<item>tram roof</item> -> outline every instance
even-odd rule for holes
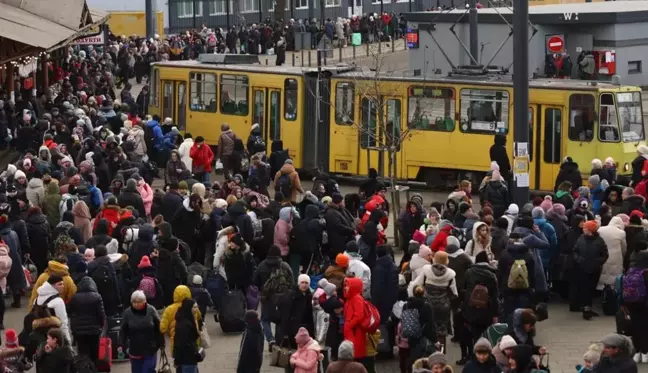
[[[183,60],[179,61],[167,61],[154,63],[154,66],[198,69],[209,70],[225,70],[245,72],[267,73],[272,74],[295,75],[303,75],[317,72],[319,70],[315,67],[307,67],[283,65],[282,66],[266,65],[255,63],[232,64],[208,63],[204,63],[194,60]],[[355,68],[347,64],[338,64],[336,65],[329,65],[321,67],[323,71],[335,74],[349,71]]]

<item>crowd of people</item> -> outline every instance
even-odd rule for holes
[[[553,193],[520,206],[509,202],[510,162],[500,137],[491,148],[491,169],[479,187],[480,210],[473,202],[473,186],[466,180],[444,200],[425,204],[421,195],[415,193],[402,212],[389,207],[386,186],[378,180],[374,169],[356,193],[341,194],[335,179],[322,171],[314,176],[312,189],[306,191],[287,151],[278,140],[267,150],[258,125],[253,124],[245,141],[224,123],[216,154],[201,136],[181,135],[170,119],[145,115],[145,97],[132,98],[126,74],[120,96],[115,95],[113,76],[119,69],[119,57],[90,51],[89,55],[73,54],[58,73],[57,84],[37,99],[25,94],[13,102],[1,95],[0,133],[7,133],[4,145],[14,147],[21,155],[0,176],[0,287],[12,297],[11,307],[21,308],[25,293],[31,293],[22,331],[7,328],[0,362],[5,372],[27,371],[32,363],[39,373],[109,367],[112,359],[130,360],[133,372],[149,373],[156,365],[158,352],[168,349],[178,372],[196,372],[210,343],[204,320],[211,309],[223,332],[243,332],[237,372],[260,372],[266,343],[272,356],[287,354],[270,362],[291,372],[375,372],[376,358],[393,358],[397,348],[401,372],[451,372],[445,353],[449,335],[461,348],[460,366],[467,372],[529,372],[544,368],[532,355],[545,356],[547,348],[534,343],[536,323],[547,318],[550,291],[569,299],[569,309],[589,320],[599,315],[592,306],[597,290],[603,290],[603,311],[617,315],[618,334],[610,334],[585,352],[583,368],[597,373],[636,372],[636,363],[648,363],[647,310],[648,222],[645,218],[648,177],[648,146],[638,146],[630,187],[618,184],[614,159],[594,160],[587,185],[582,186],[579,166],[566,156]],[[397,218],[402,254],[399,264],[385,234],[392,216]],[[4,302],[0,302],[0,325],[4,328]],[[152,187],[157,178],[164,179],[163,188]],[[106,354],[108,338],[116,350]],[[219,183],[213,173],[222,173],[225,180]]]

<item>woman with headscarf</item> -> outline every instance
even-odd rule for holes
[[[88,206],[82,201],[77,201],[73,207],[72,212],[74,215],[74,226],[80,230],[82,235],[83,243],[87,242],[92,236],[92,226],[90,222],[91,218],[90,212]]]

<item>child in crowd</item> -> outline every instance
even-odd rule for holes
[[[71,371],[73,363],[73,356],[71,348],[67,344],[61,329],[57,328],[52,328],[47,333],[47,340],[39,349],[35,357],[37,373],[62,372],[67,372]]]
[[[4,346],[0,350],[0,372],[5,373],[18,373],[25,372],[31,369],[30,365],[24,358],[24,353],[25,349],[18,344],[18,339],[16,331],[13,329],[8,329],[5,331]]]
[[[500,373],[501,371],[497,364],[496,360],[492,353],[492,347],[490,343],[487,339],[482,337],[475,344],[473,348],[474,358],[468,361],[463,370],[466,373]]]
[[[194,275],[192,279],[192,284],[189,286],[193,300],[197,303],[203,319],[204,321],[208,306],[209,307],[214,307],[213,301],[209,293],[203,286],[203,278],[199,275]]]
[[[580,364],[576,366],[576,371],[579,373],[593,373],[593,367],[599,362],[601,355],[601,347],[597,344],[592,344],[588,349],[583,356],[584,364]]]

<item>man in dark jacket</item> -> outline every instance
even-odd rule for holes
[[[251,218],[246,212],[246,208],[243,201],[239,201],[228,207],[227,212],[223,220],[223,226],[235,226],[239,233],[247,244],[251,246],[254,245],[254,230]]]
[[[509,239],[507,231],[509,222],[506,218],[502,217],[496,219],[493,226],[491,228],[491,235],[492,239],[491,244],[491,250],[493,253],[495,260],[499,260],[501,255],[508,245]]]
[[[616,333],[612,333],[604,337],[601,341],[603,345],[603,349],[601,358],[598,364],[593,369],[593,373],[637,373],[638,371],[637,365],[632,358],[632,344],[628,337]]]
[[[126,208],[128,206],[132,206],[138,213],[138,218],[146,218],[146,213],[142,198],[137,189],[137,182],[133,179],[128,179],[126,183],[126,187],[121,193],[118,199],[119,206],[122,208]]]
[[[522,241],[522,236],[517,233],[511,233],[510,237],[510,242],[506,250],[502,253],[498,263],[498,282],[504,303],[504,311],[506,320],[512,315],[515,309],[529,307],[531,306],[531,298],[535,284],[535,276],[533,276],[535,269],[535,260],[529,248]],[[529,285],[527,289],[513,289],[509,288],[508,283],[511,268],[517,260],[524,260],[527,269]]]
[[[622,193],[622,206],[620,212],[629,215],[633,210],[638,210],[645,213],[646,212],[645,203],[645,198],[640,195],[636,195],[633,188],[625,187]]]
[[[406,205],[406,209],[399,214],[399,233],[401,238],[400,240],[401,244],[400,246],[403,251],[406,251],[409,242],[412,238],[413,234],[424,222],[419,205],[410,199]]]
[[[262,329],[262,325],[259,320],[259,316],[255,310],[248,310],[245,315],[246,329],[242,337],[236,373],[256,373],[260,372],[263,360],[263,345],[264,345]]]
[[[506,135],[502,134],[496,134],[494,138],[494,143],[489,150],[490,158],[491,162],[495,161],[498,164],[502,177],[507,180],[510,178],[511,167],[509,159],[506,148]]]
[[[466,271],[465,280],[464,304],[463,315],[467,323],[472,334],[472,339],[471,344],[476,343],[486,329],[493,323],[497,322],[497,318],[499,313],[499,294],[498,283],[495,270],[489,266],[488,254],[483,250],[475,257],[475,264]]]
[[[178,190],[179,188],[178,183],[170,183],[168,192],[165,195],[162,200],[162,214],[166,222],[171,222],[175,213],[179,210],[182,205],[183,199]]]
[[[377,208],[372,211],[368,221],[364,225],[360,242],[358,242],[359,250],[362,260],[369,268],[373,268],[376,262],[376,249],[379,244],[382,244],[381,239],[384,235],[379,227],[381,219],[384,218],[385,214],[382,209]]]
[[[320,221],[319,213],[320,211],[317,205],[311,204],[305,207],[305,212],[303,218],[293,228],[290,233],[291,237],[289,244],[291,253],[294,250],[301,255],[302,258],[310,259],[311,255],[318,252],[322,241],[322,237],[324,226]]]
[[[498,218],[503,216],[509,204],[509,191],[499,171],[495,170],[490,180],[484,188],[482,192],[483,202],[488,203],[492,206],[494,214],[494,218]]]
[[[280,343],[285,343],[286,338],[291,349],[297,347],[294,337],[289,337],[296,335],[300,327],[304,327],[309,331],[309,335],[314,335],[315,327],[313,316],[312,294],[310,290],[310,277],[304,274],[298,277],[298,285],[294,287],[279,300],[276,315],[277,315],[278,327],[276,331],[276,339]]]
[[[154,231],[154,227],[150,224],[145,224],[139,228],[137,240],[130,246],[129,256],[129,260],[128,260],[130,268],[137,268],[143,256],[148,256],[150,257],[156,247],[156,242],[153,241]]]
[[[266,340],[269,344],[269,348],[274,345],[275,341],[270,324],[276,304],[282,294],[274,292],[277,289],[266,289],[265,286],[272,273],[276,271],[282,271],[287,283],[293,285],[295,282],[292,271],[289,265],[281,259],[281,251],[277,245],[271,246],[265,259],[260,262],[254,273],[252,282],[259,290],[262,295],[261,310],[261,322]]]
[[[68,317],[71,322],[71,331],[79,350],[79,354],[84,354],[88,356],[93,363],[97,364],[97,357],[99,349],[99,340],[101,332],[106,321],[106,315],[104,311],[104,306],[102,298],[97,289],[95,282],[89,277],[84,277],[77,286],[77,292],[72,298],[67,306],[68,312]]]
[[[282,140],[276,140],[272,142],[271,149],[271,153],[268,161],[270,165],[271,169],[271,175],[275,175],[281,168],[286,160],[289,159],[289,153],[287,149],[285,151],[283,148],[283,144]]]
[[[330,260],[335,260],[336,255],[344,252],[347,242],[354,239],[355,230],[344,217],[341,210],[344,208],[343,198],[340,194],[335,193],[332,198],[332,202],[326,209],[324,213],[324,218],[326,222],[326,229],[328,233],[330,251],[329,251]]]
[[[381,323],[386,324],[389,318],[393,306],[398,300],[398,285],[399,271],[393,259],[389,254],[389,247],[382,245],[376,249],[377,259],[371,270],[371,276],[372,280],[371,285],[371,300],[378,310],[380,314]]]
[[[88,276],[92,278],[97,286],[97,290],[103,300],[104,307],[106,315],[110,316],[117,315],[121,310],[121,305],[119,284],[115,268],[108,255],[107,248],[102,245],[98,245],[95,249],[95,258],[88,266]]]
[[[573,259],[575,264],[573,281],[572,286],[577,287],[581,306],[583,311],[583,318],[589,320],[594,316],[598,316],[598,314],[592,310],[592,302],[600,275],[603,267],[609,256],[607,245],[598,233],[598,225],[596,221],[591,220],[583,223],[583,235],[579,237],[573,249]]]
[[[204,257],[204,251],[198,252],[199,245],[198,244],[196,238],[200,232],[201,220],[202,198],[197,194],[192,194],[189,199],[184,200],[181,208],[176,212],[171,221],[172,228],[175,236],[188,244],[191,250],[191,258],[193,258],[199,262],[203,262],[200,257]]]
[[[187,268],[179,252],[179,242],[177,238],[172,235],[171,225],[164,221],[158,228],[157,242],[159,250],[153,252],[152,257],[157,259],[154,264],[157,268],[157,277],[163,289],[165,301],[165,305],[169,305],[173,303],[173,292],[178,285],[182,285],[186,283],[188,278],[188,273]]]
[[[573,161],[571,157],[568,156],[564,158],[562,165],[561,164],[559,173],[556,179],[554,188],[554,192],[558,190],[558,186],[564,181],[569,181],[572,186],[572,191],[577,190],[582,184],[582,177],[580,173],[578,164]]]

